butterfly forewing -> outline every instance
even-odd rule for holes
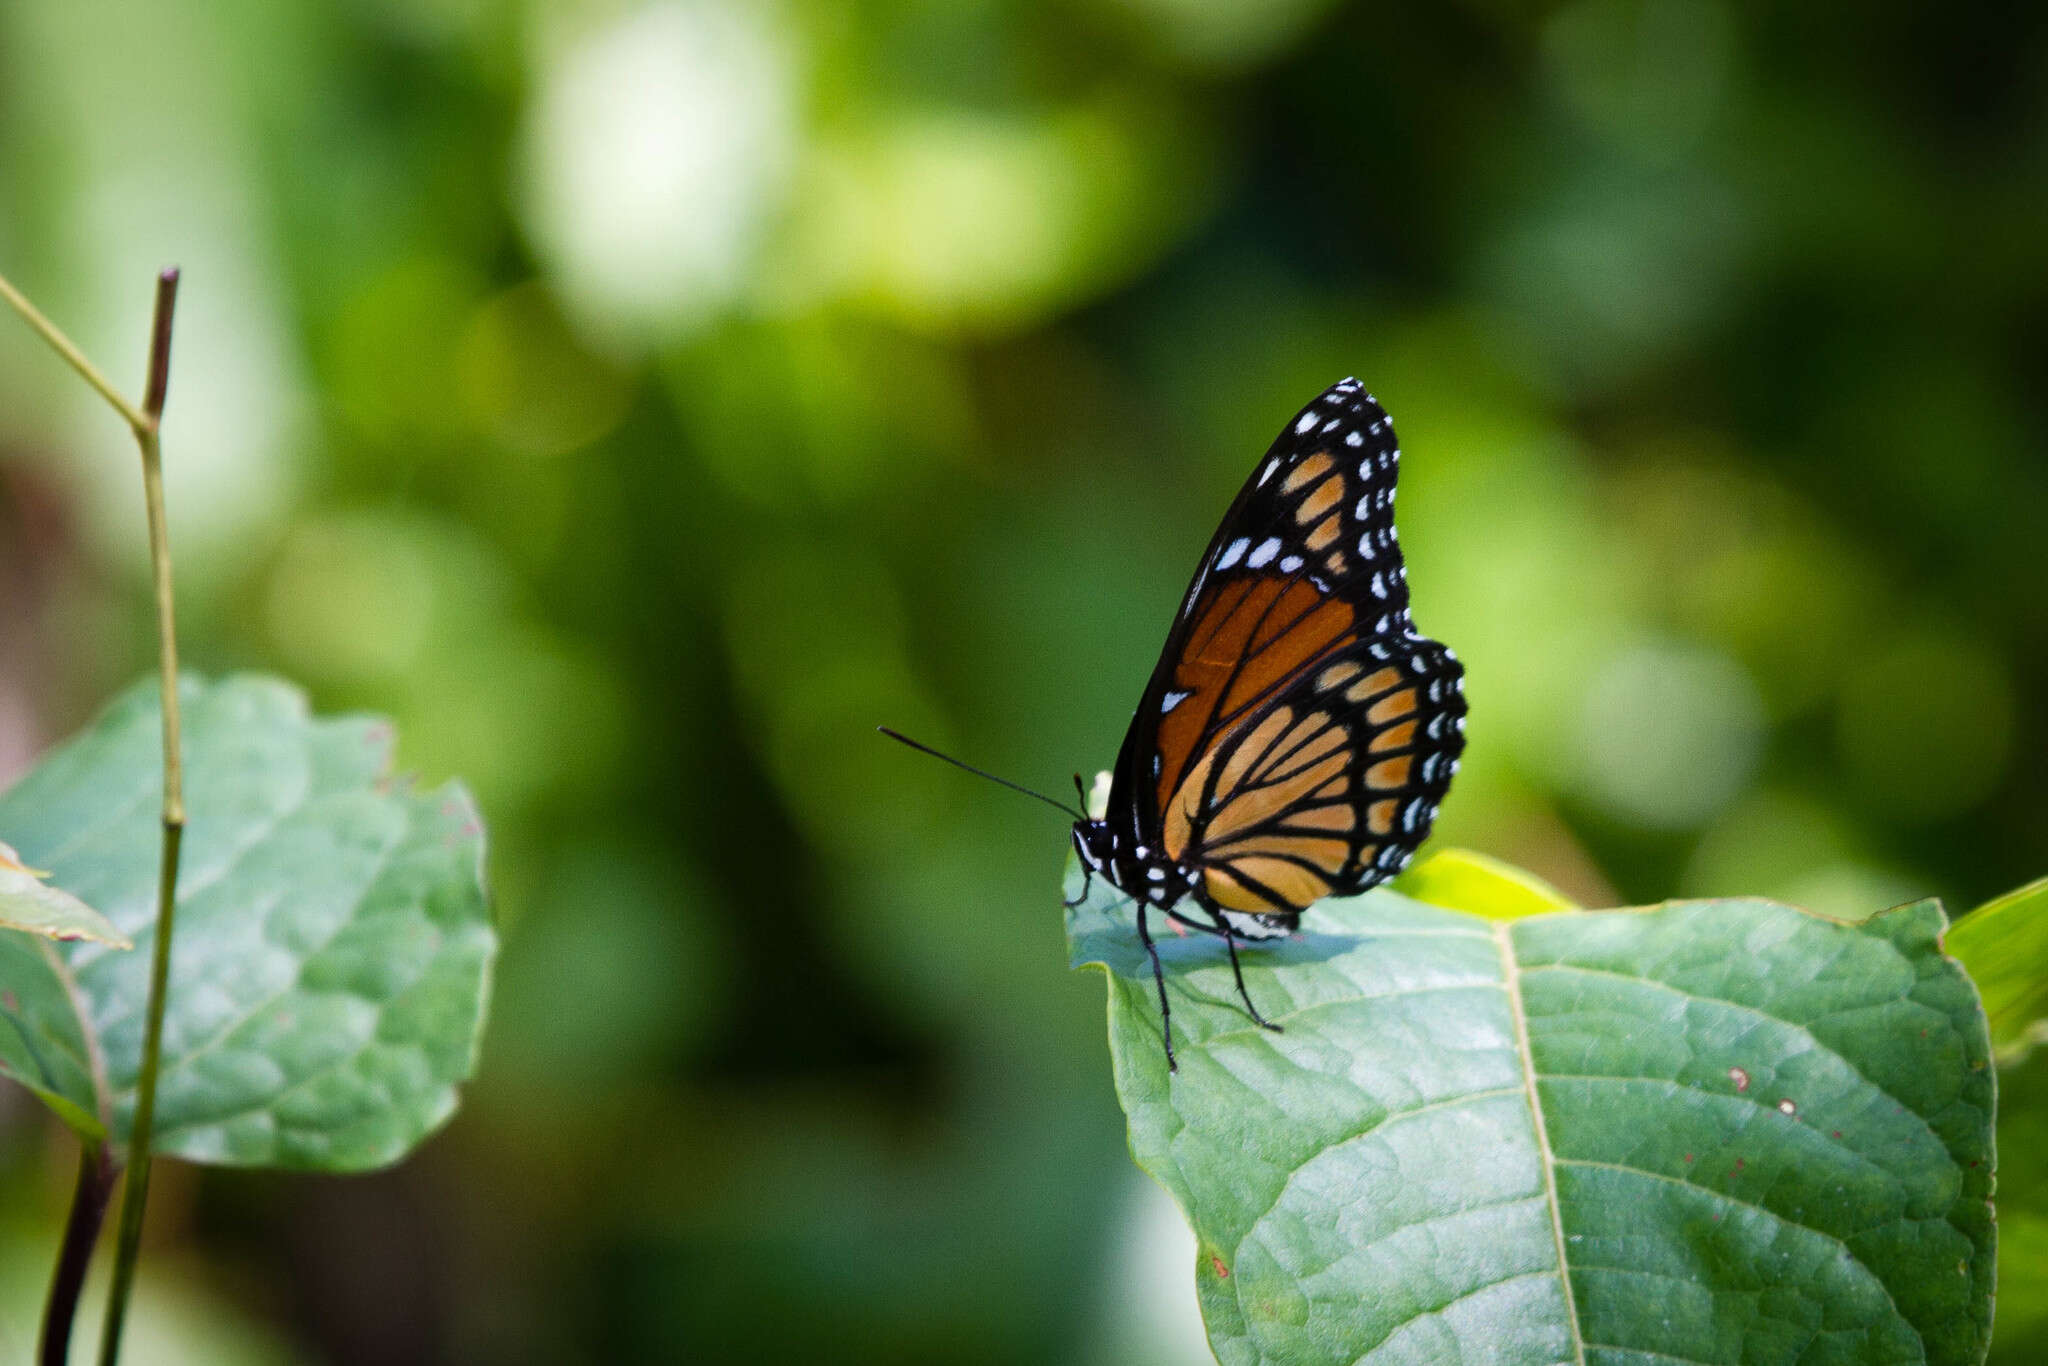
[[[1359,891],[1398,870],[1426,834],[1462,749],[1461,670],[1446,648],[1415,633],[1392,515],[1399,449],[1386,412],[1352,379],[1330,388],[1291,421],[1245,484],[1200,563],[1121,753],[1109,805],[1111,818],[1182,866],[1201,871],[1195,894],[1244,933],[1290,929],[1297,909],[1330,892]]]

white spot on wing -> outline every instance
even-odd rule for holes
[[[1252,550],[1245,563],[1251,568],[1261,568],[1274,559],[1281,547],[1281,541],[1276,537],[1269,537]]]
[[[1292,573],[1299,569],[1304,562],[1299,555],[1290,555],[1283,558],[1279,563],[1279,567],[1283,572]]]
[[[1162,698],[1160,710],[1162,714],[1169,713],[1173,710],[1192,693],[1185,691],[1167,691]]]
[[[1230,544],[1218,558],[1215,567],[1220,570],[1230,568],[1242,558],[1249,544],[1248,538],[1239,538]]]
[[[1285,936],[1288,932],[1284,926],[1271,924],[1256,915],[1224,909],[1221,913],[1232,930],[1238,937],[1246,939],[1267,939]]]
[[[1363,442],[1363,434],[1355,430],[1346,434],[1345,438],[1345,444],[1355,448],[1361,446]]]
[[[1315,424],[1318,416],[1311,410],[1303,413],[1294,426],[1294,431],[1297,435],[1307,433]]]

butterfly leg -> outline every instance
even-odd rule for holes
[[[1222,936],[1225,940],[1237,989],[1251,1018],[1261,1027],[1272,1032],[1285,1032],[1281,1026],[1265,1019],[1252,1001],[1243,979],[1236,944],[1236,936],[1231,930],[1227,921],[1220,921]]]
[[[1084,883],[1083,887],[1076,897],[1070,900],[1063,900],[1062,905],[1066,908],[1071,909],[1079,905],[1086,900],[1092,885],[1093,869],[1084,864]]]
[[[1163,969],[1147,923],[1148,905],[1141,899],[1138,903],[1136,917],[1139,936],[1149,956],[1157,990],[1162,1020],[1162,1033],[1169,1072],[1178,1071],[1172,1043],[1170,1021],[1170,1008],[1164,984]]]

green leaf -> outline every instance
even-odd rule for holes
[[[1989,1020],[1992,1043],[2001,1065],[2020,1061],[2048,1032],[2048,877],[1999,897],[1961,918],[1946,937],[1946,949],[1964,965],[1981,992]]]
[[[391,780],[392,727],[372,718],[311,719],[300,693],[276,681],[247,677],[182,687],[187,809],[154,1150],[197,1162],[331,1171],[363,1170],[396,1161],[450,1116],[475,1062],[496,942],[482,878],[483,831],[470,798],[457,784],[418,794]],[[0,820],[28,859],[98,907],[142,948],[132,953],[0,934],[0,1073],[25,1084],[77,1127],[99,1126],[126,1143],[138,1069],[159,853],[160,726],[154,685],[132,689],[86,732],[53,753],[0,799]]]
[[[1181,1203],[1197,1236],[1196,1283],[1213,1349],[1225,1366],[1464,1362],[1662,1366],[1666,1363],[1978,1363],[1986,1350],[1994,1272],[1991,1176],[1994,1083],[1984,1017],[1969,979],[1940,949],[1942,910],[1926,901],[1850,925],[1759,900],[1680,902],[1643,910],[1550,914],[1499,922],[1449,911],[1385,890],[1311,907],[1300,936],[1243,951],[1249,993],[1285,1034],[1256,1029],[1236,1000],[1222,943],[1198,934],[1161,942],[1181,1070],[1167,1073],[1152,979],[1124,900],[1099,887],[1069,918],[1071,959],[1107,969],[1112,1062],[1135,1159]]]
[[[1572,901],[1545,881],[1499,859],[1469,850],[1453,848],[1432,853],[1410,867],[1391,882],[1393,889],[1412,900],[1479,915],[1491,920],[1508,920],[1563,910],[1578,909]]]
[[[91,940],[125,950],[133,945],[98,912],[74,896],[43,881],[47,875],[24,866],[15,851],[5,843],[0,843],[0,930],[18,930],[60,941]]]

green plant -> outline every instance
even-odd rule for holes
[[[1926,901],[1846,924],[1765,900],[1729,899],[1587,913],[1512,869],[1455,851],[1427,860],[1390,887],[1312,907],[1299,937],[1246,956],[1246,979],[1286,1034],[1250,1027],[1219,951],[1196,938],[1166,943],[1181,1071],[1166,1072],[1149,972],[1118,894],[1101,888],[1068,915],[1072,961],[1106,969],[1112,1062],[1136,1160],[1181,1203],[1199,1240],[1195,1276],[1212,1347],[1223,1364],[1483,1360],[1516,1363],[1983,1361],[1989,1339],[1995,1271],[1992,1035],[1969,972],[1942,948],[1946,916]],[[2039,954],[1993,969],[1992,932],[2009,955],[2015,929],[1986,916],[1957,932],[1975,969],[1999,980],[2040,980]],[[2015,920],[2042,902],[2036,894],[1991,909]]]
[[[177,275],[160,277],[145,401],[134,407],[3,278],[0,294],[132,427],[141,451],[158,615],[162,679],[119,698],[97,722],[0,795],[0,845],[0,1074],[26,1086],[79,1135],[81,1171],[43,1320],[41,1361],[63,1364],[85,1271],[117,1182],[127,1176],[100,1362],[116,1362],[135,1271],[151,1160],[158,1153],[209,1164],[350,1173],[396,1162],[448,1117],[475,1062],[496,943],[484,887],[482,821],[460,785],[419,793],[392,774],[393,728],[374,718],[313,719],[298,692],[280,681],[242,676],[211,684],[179,676],[160,445]]]

